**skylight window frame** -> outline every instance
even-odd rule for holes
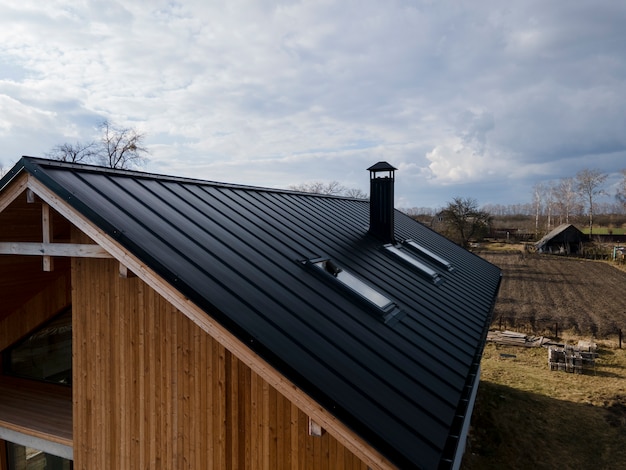
[[[436,285],[442,282],[443,278],[441,277],[440,273],[410,253],[403,249],[402,245],[387,244],[383,247],[387,253],[396,258],[401,259],[404,263],[408,264],[419,271],[423,275],[433,282]]]
[[[376,313],[376,317],[382,320],[386,324],[395,324],[404,315],[396,302],[381,292],[375,287],[358,276],[338,265],[331,258],[321,258],[303,260],[303,264],[314,267],[315,272],[319,273],[324,279],[332,280],[346,292],[362,301],[372,310]],[[385,302],[375,300],[366,294],[368,293],[373,294],[374,298],[384,299]]]
[[[434,262],[445,267],[447,271],[451,272],[455,269],[453,265],[449,261],[433,252],[427,248],[424,247],[412,239],[406,239],[402,244],[410,249],[415,251],[422,255],[426,256]]]

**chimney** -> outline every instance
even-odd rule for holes
[[[370,175],[370,222],[369,233],[377,237],[386,243],[392,243],[394,240],[394,172],[397,169],[386,162],[379,162],[368,168]]]

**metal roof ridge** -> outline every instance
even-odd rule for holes
[[[21,164],[22,168],[34,165],[41,167],[46,167],[70,169],[75,169],[83,171],[103,174],[107,174],[153,180],[175,182],[185,184],[193,184],[201,186],[207,186],[254,191],[327,198],[366,201],[367,199],[345,196],[316,193],[280,188],[275,188],[253,185],[223,182],[190,177],[183,177],[137,170],[111,168],[99,165],[61,161],[39,157],[27,156],[23,156],[16,164],[14,168]],[[29,163],[32,165],[24,165],[24,161]]]

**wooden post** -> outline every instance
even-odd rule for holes
[[[558,339],[558,322],[556,322],[555,325],[555,339]]]
[[[622,331],[621,327],[618,331],[619,343],[619,348],[622,349]]]
[[[51,216],[50,207],[47,203],[42,203],[42,227],[43,231],[42,236],[42,242],[45,244],[52,242],[52,220]],[[54,270],[53,258],[47,255],[43,255],[43,271],[49,272]]]

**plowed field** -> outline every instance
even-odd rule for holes
[[[626,273],[606,263],[565,257],[532,254],[524,256],[519,252],[483,251],[477,254],[503,269],[503,279],[495,308],[492,326],[496,328],[524,330],[534,334],[552,335],[566,331],[579,335],[591,335],[602,338],[617,334],[619,328],[626,334]]]

